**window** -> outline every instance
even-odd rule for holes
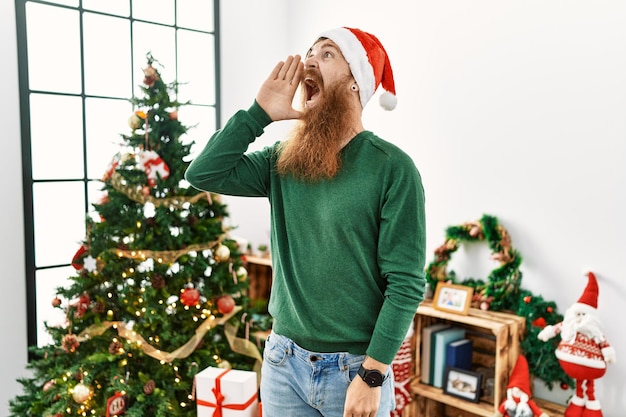
[[[127,122],[134,109],[128,99],[139,93],[148,52],[157,60],[162,77],[167,82],[180,81],[177,100],[192,103],[179,110],[181,123],[191,127],[185,140],[198,142],[216,129],[219,118],[219,64],[219,0],[16,0],[20,81],[20,97],[22,134],[28,316],[28,345],[43,345],[50,342],[43,323],[60,324],[64,321],[51,306],[57,287],[62,286],[74,272],[71,260],[85,234],[85,219],[93,213],[90,206],[101,198],[101,178],[112,158],[118,151],[119,135],[130,132]]]

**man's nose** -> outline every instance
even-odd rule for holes
[[[308,56],[304,62],[305,69],[306,68],[318,68],[318,64],[316,59],[312,56],[309,57]]]

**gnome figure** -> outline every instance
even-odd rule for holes
[[[530,381],[529,367],[525,356],[519,355],[515,366],[510,376],[507,388],[507,397],[500,405],[493,417],[547,417],[549,416],[541,411],[541,410],[531,398]]]
[[[564,372],[575,380],[576,384],[575,394],[572,398],[565,412],[564,417],[602,417],[600,403],[596,399],[594,389],[594,380],[603,376],[606,371],[607,364],[615,362],[615,352],[603,335],[597,313],[597,302],[599,290],[595,274],[588,272],[588,283],[584,292],[577,302],[566,310],[563,321],[559,323],[545,327],[538,335],[539,340],[546,341],[560,334],[561,338],[555,353]]]

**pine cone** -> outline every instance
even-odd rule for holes
[[[105,305],[102,301],[98,301],[96,302],[95,302],[92,308],[92,311],[97,314],[101,314],[105,312]]]
[[[76,336],[72,334],[68,334],[63,337],[61,343],[63,350],[67,353],[71,353],[75,352],[79,345],[80,344]]]
[[[109,353],[115,355],[115,354],[119,354],[122,352],[123,346],[119,341],[115,340],[109,345]]]
[[[150,395],[153,394],[156,386],[156,384],[154,380],[150,380],[144,385],[143,390],[143,391],[146,395]]]
[[[159,290],[165,287],[165,279],[160,274],[156,274],[151,277],[151,284],[153,288]]]

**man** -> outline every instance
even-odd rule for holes
[[[247,111],[240,110],[214,135],[186,173],[187,180],[198,189],[231,195],[268,197],[271,205],[271,248],[274,279],[268,310],[274,319],[272,332],[265,345],[261,385],[264,417],[311,416],[388,416],[394,407],[394,384],[390,364],[401,345],[424,293],[425,230],[423,189],[420,176],[411,158],[398,148],[363,128],[361,117],[363,108],[381,83],[386,91],[381,97],[381,105],[390,109],[395,105],[395,87],[387,53],[375,36],[357,29],[337,28],[321,34],[302,62],[300,56],[290,56],[278,63],[261,87],[253,104]],[[300,119],[290,138],[256,152],[246,153],[248,145],[263,133],[263,128],[274,121]],[[302,111],[291,107],[299,85],[302,93]]]

